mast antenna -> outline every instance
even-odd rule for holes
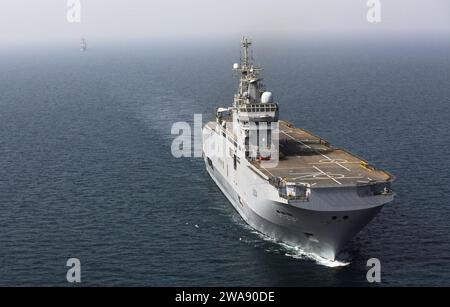
[[[251,63],[249,56],[249,47],[251,46],[252,42],[248,39],[247,38],[243,37],[242,41],[242,45],[244,49],[244,60],[243,64],[245,68],[249,68],[249,66]]]

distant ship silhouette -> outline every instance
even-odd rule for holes
[[[80,51],[87,51],[87,46],[86,39],[84,38],[82,38],[80,44]]]

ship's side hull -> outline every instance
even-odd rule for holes
[[[236,193],[229,183],[219,172],[215,172],[211,168],[207,166],[208,172],[214,181],[246,223],[263,234],[277,241],[283,242],[293,246],[299,246],[305,251],[314,253],[328,259],[334,260],[341,249],[346,243],[368,223],[369,223],[382,207],[381,205],[373,208],[348,211],[319,211],[309,210],[292,207],[287,210],[286,205],[269,200],[263,201],[255,205],[260,207],[260,212],[255,212],[249,204]]]
[[[204,155],[206,168],[211,177],[243,219],[247,223],[255,229],[275,240],[299,247],[306,251],[314,253],[328,259],[334,260],[344,245],[372,220],[389,198],[364,198],[357,195],[356,188],[322,189],[313,190],[310,202],[285,203],[275,195],[275,188],[253,171],[246,160],[241,160],[237,167],[233,168],[233,159],[226,155],[222,157],[215,157],[208,152],[208,143],[213,141],[217,144],[221,143],[221,136],[214,132],[206,131],[207,138],[204,147]]]

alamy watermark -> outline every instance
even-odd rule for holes
[[[79,259],[77,258],[69,258],[66,263],[66,266],[71,268],[67,270],[66,277],[66,278],[69,283],[80,283],[81,281],[81,264]]]
[[[69,23],[81,23],[81,4],[80,0],[67,0],[67,8],[66,18]]]
[[[381,4],[380,0],[368,0],[367,3],[366,2],[368,8],[369,8],[366,15],[367,21],[370,23],[380,23],[381,21]]]
[[[279,126],[278,122],[248,122],[242,125],[235,120],[231,121],[215,122],[209,129],[203,129],[202,114],[194,114],[194,118],[193,129],[188,122],[177,122],[172,125],[171,134],[176,136],[171,145],[171,152],[174,158],[190,157],[199,158],[206,152],[209,158],[217,158],[221,160],[235,156],[239,158],[259,159],[261,164],[265,168],[272,168],[278,166],[279,156]]]
[[[375,283],[373,282],[380,283],[381,281],[381,263],[379,259],[377,258],[370,258],[367,262],[367,267],[370,267],[366,275],[366,278],[369,283]]]

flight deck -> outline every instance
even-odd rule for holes
[[[371,183],[372,182],[384,182],[392,180],[392,175],[385,171],[377,169],[372,166],[366,161],[358,157],[343,149],[335,148],[331,147],[328,142],[306,130],[295,127],[287,121],[279,120],[279,162],[274,168],[269,164],[264,167],[265,161],[256,160],[251,163],[268,177],[279,177],[289,181],[309,183],[312,187],[327,186],[352,186]]]

